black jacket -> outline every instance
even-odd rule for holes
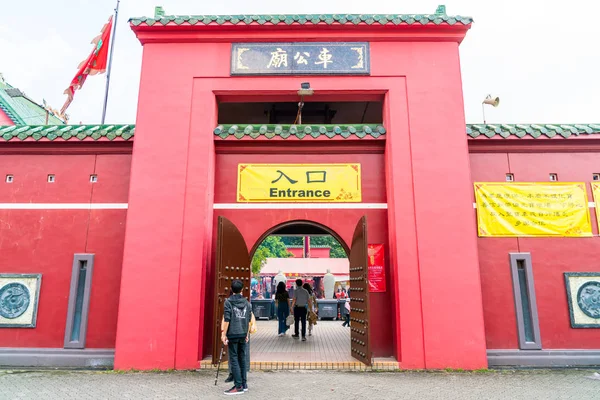
[[[251,304],[240,294],[235,294],[226,299],[224,306],[224,318],[225,322],[229,322],[228,330],[226,335],[229,339],[246,337],[249,329],[249,323],[251,319]]]

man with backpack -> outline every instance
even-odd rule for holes
[[[249,328],[250,322],[253,318],[251,306],[245,297],[242,296],[243,283],[239,280],[235,280],[231,282],[231,287],[233,294],[224,302],[224,314],[221,326],[222,331],[221,338],[223,344],[228,346],[228,354],[231,371],[233,375],[234,386],[223,393],[230,395],[242,394],[248,390],[247,381],[247,370],[246,361],[247,343],[249,339]]]

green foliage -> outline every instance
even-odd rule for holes
[[[288,252],[286,246],[303,246],[304,238],[300,236],[268,236],[260,245],[257,249],[252,260],[251,266],[253,275],[258,276],[265,263],[267,258],[287,258],[292,256],[292,253]],[[330,258],[348,258],[341,244],[332,236],[311,236],[311,245],[322,246],[328,246],[331,248],[330,253]]]
[[[297,236],[282,236],[281,238],[283,242],[286,246],[302,246],[303,244],[303,237]]]
[[[333,246],[330,253],[330,257],[333,258],[346,258],[348,257],[342,246],[338,244],[338,245],[334,247]]]
[[[329,236],[319,236],[311,237],[311,245],[328,246],[331,248],[330,255],[331,258],[348,258],[343,248],[339,242],[332,236],[328,235]]]
[[[259,246],[255,252],[251,265],[253,275],[258,276],[265,263],[267,258],[287,258],[292,256],[292,253],[288,252],[286,246],[280,236],[268,236]]]

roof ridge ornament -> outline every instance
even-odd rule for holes
[[[165,12],[163,7],[161,6],[156,6],[155,9],[154,15],[154,19],[160,19],[164,17],[165,16]]]
[[[440,15],[447,15],[446,12],[446,6],[444,5],[438,5],[437,10],[436,8],[435,14]]]

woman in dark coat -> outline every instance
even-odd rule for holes
[[[286,321],[287,318],[290,313],[290,298],[288,293],[286,289],[286,284],[283,282],[279,282],[277,286],[276,291],[275,298],[277,306],[278,330],[278,336],[284,336],[288,328]]]

